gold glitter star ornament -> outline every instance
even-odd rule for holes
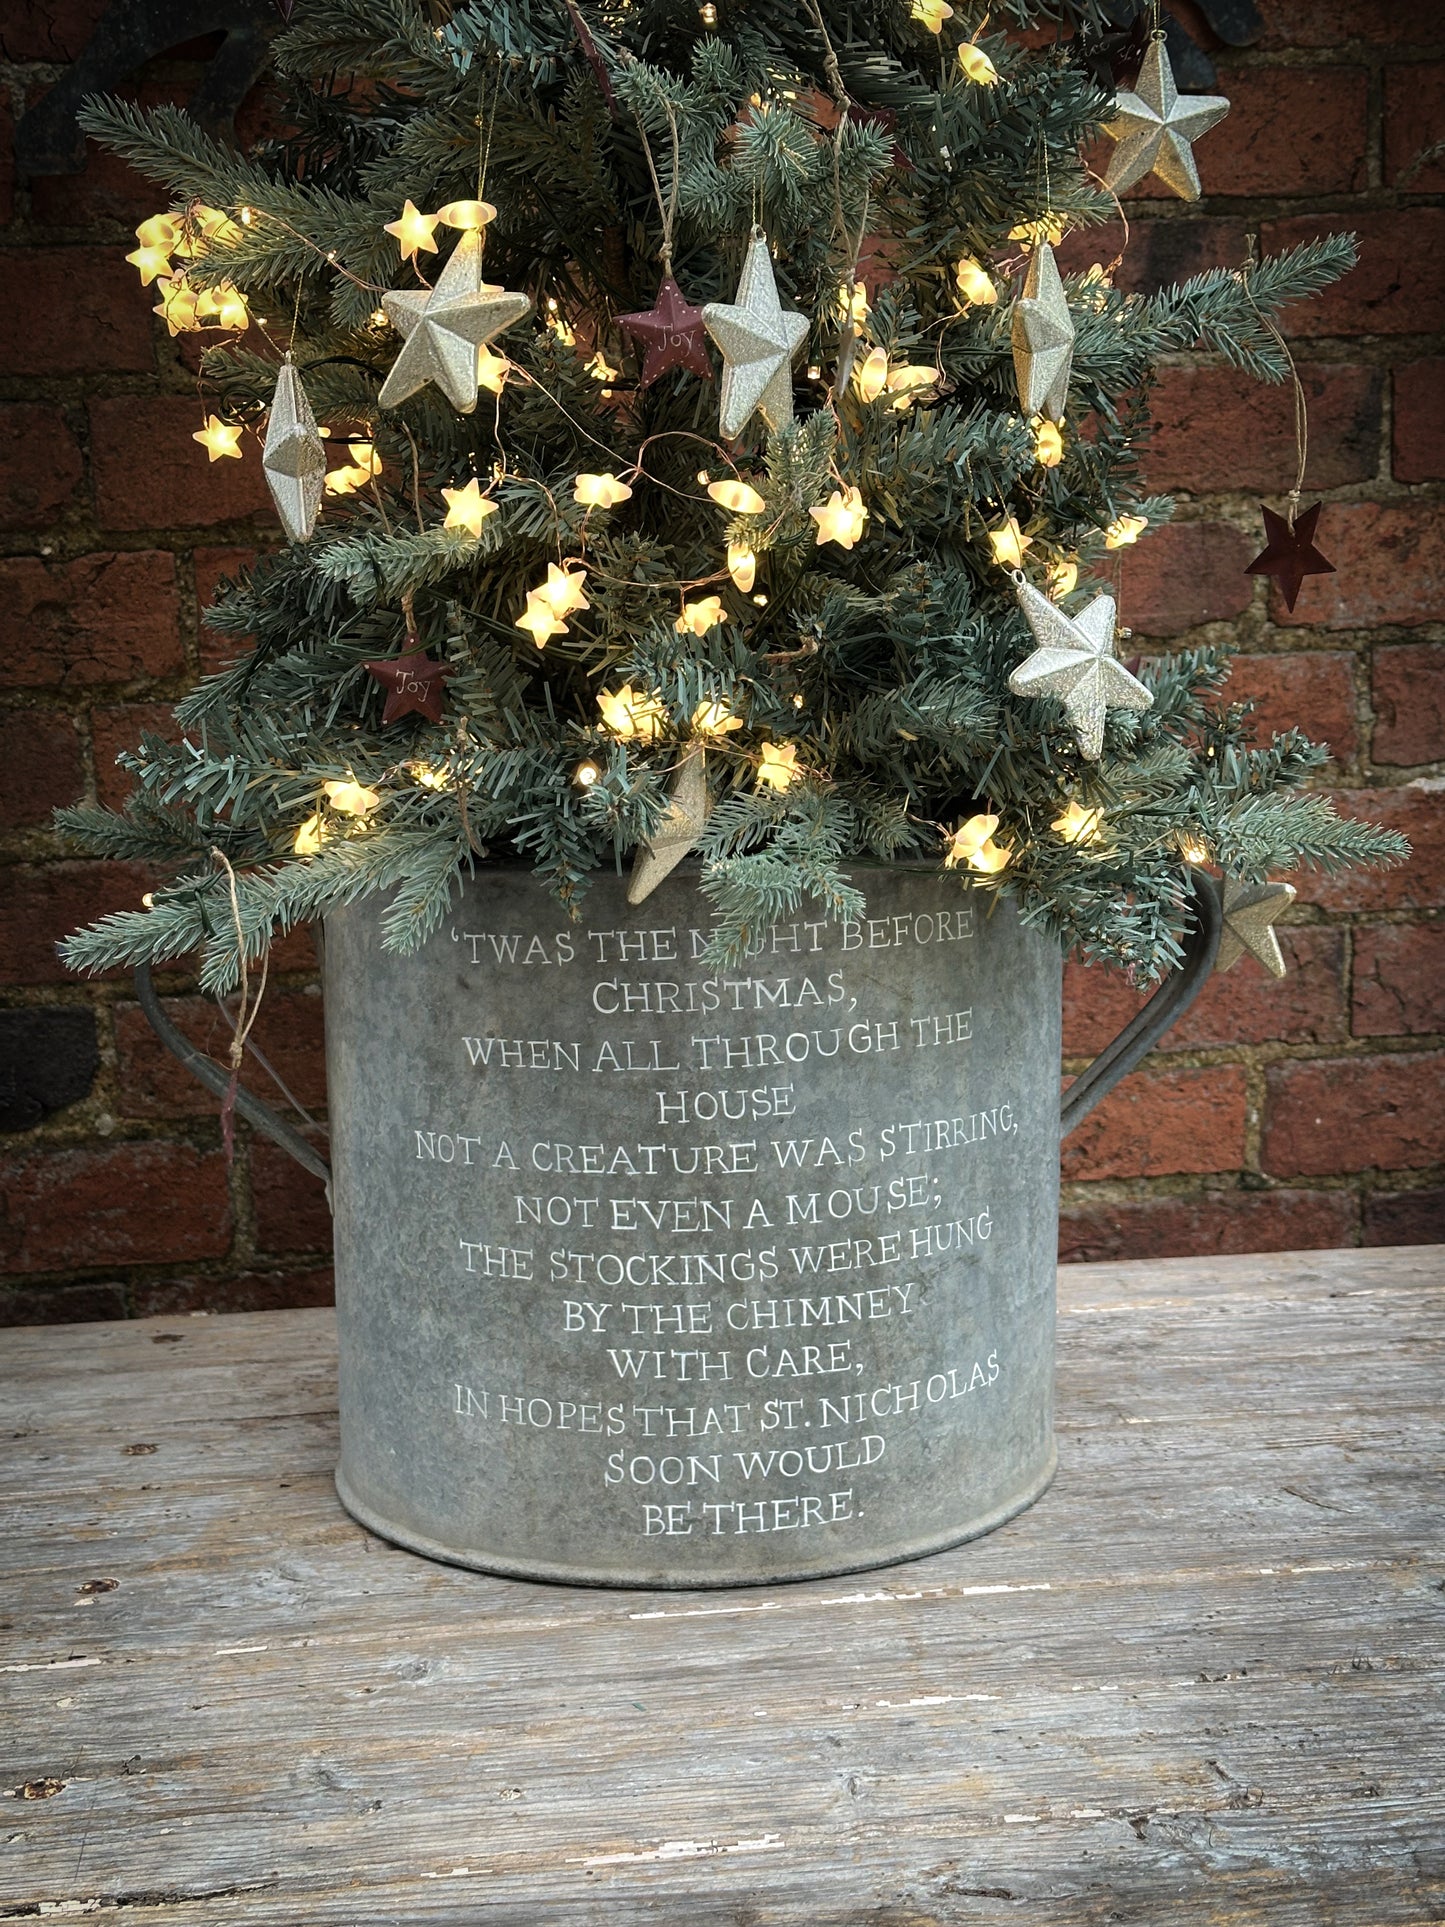
[[[1194,201],[1200,198],[1201,186],[1191,144],[1221,120],[1231,105],[1225,96],[1179,95],[1162,35],[1150,41],[1134,90],[1117,94],[1115,119],[1104,129],[1116,143],[1106,169],[1105,184],[1116,194],[1153,173],[1182,200]]]
[[[1009,677],[1009,689],[1019,697],[1058,696],[1077,735],[1082,756],[1096,762],[1101,755],[1107,710],[1115,706],[1141,712],[1152,706],[1153,696],[1114,655],[1115,601],[1109,594],[1099,594],[1078,616],[1073,618],[1028,583],[1019,572],[1015,577],[1016,598],[1039,647]]]
[[[263,452],[263,473],[287,539],[294,543],[308,540],[314,529],[323,496],[326,466],[325,447],[295,364],[289,353],[282,362],[271,406]]]
[[[710,805],[704,749],[696,746],[685,754],[669,791],[669,809],[650,842],[638,848],[627,893],[630,904],[642,903],[696,844],[706,826]]]
[[[381,298],[386,315],[406,339],[378,397],[381,406],[395,407],[430,381],[439,387],[459,413],[474,411],[478,392],[478,351],[530,311],[530,298],[485,282],[481,275],[482,235],[477,229],[464,232],[431,290],[386,291]]]
[[[1223,925],[1215,968],[1220,971],[1228,970],[1247,952],[1275,977],[1282,978],[1287,969],[1273,924],[1295,899],[1295,887],[1286,883],[1251,883],[1226,875],[1223,882],[1222,914]]]
[[[792,362],[808,333],[807,317],[781,308],[767,240],[761,228],[753,229],[734,303],[709,303],[702,309],[704,325],[724,358],[720,405],[720,431],[726,439],[738,436],[756,411],[772,430],[793,419]]]
[[[1023,288],[1013,310],[1011,339],[1020,407],[1026,419],[1042,416],[1057,424],[1064,418],[1075,336],[1075,330],[1052,247],[1043,242],[1031,255]]]

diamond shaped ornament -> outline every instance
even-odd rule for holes
[[[1058,423],[1064,418],[1075,337],[1075,329],[1052,247],[1041,242],[1031,256],[1023,288],[1012,313],[1011,340],[1020,405],[1026,420],[1041,414]]]
[[[292,543],[307,541],[314,530],[323,495],[326,461],[325,448],[298,372],[289,352],[281,363],[270,411],[263,453],[263,472],[284,531]]]

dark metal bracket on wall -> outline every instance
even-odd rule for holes
[[[27,177],[81,173],[86,163],[85,141],[76,117],[86,95],[110,92],[156,56],[218,32],[225,37],[205,65],[203,76],[186,109],[207,132],[224,137],[233,135],[234,114],[267,65],[270,35],[280,19],[270,0],[111,0],[83,51],[55,85],[22,117],[15,134],[16,165]]]

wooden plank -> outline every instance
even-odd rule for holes
[[[10,1532],[0,1538],[4,1787],[55,1778],[61,1791],[5,1809],[0,1920],[62,1909],[162,1927],[237,1923],[536,1922],[916,1923],[971,1920],[1331,1923],[1359,1927],[1438,1919],[1445,1897],[1438,1382],[1445,1337],[1445,1253],[1414,1249],[1066,1270],[1061,1276],[1060,1480],[1041,1505],[986,1541],[908,1567],[802,1586],[660,1596],[531,1586],[435,1566],[384,1546],[344,1517],[328,1485],[334,1447],[329,1316],[315,1312],[23,1332],[0,1370],[11,1448],[0,1470]]]

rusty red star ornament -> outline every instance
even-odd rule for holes
[[[1271,577],[1278,581],[1287,609],[1292,613],[1305,576],[1335,572],[1335,566],[1324,557],[1313,543],[1322,504],[1317,502],[1308,509],[1295,515],[1293,521],[1261,505],[1266,537],[1266,549],[1246,567],[1246,573]]]
[[[393,659],[370,661],[364,665],[370,675],[388,692],[382,719],[386,725],[413,712],[434,723],[440,722],[445,679],[453,673],[450,666],[413,651]]]
[[[707,351],[701,307],[689,303],[671,274],[663,278],[652,310],[618,316],[618,327],[646,350],[639,386],[645,389],[671,369],[683,368],[706,379],[713,374]]]

